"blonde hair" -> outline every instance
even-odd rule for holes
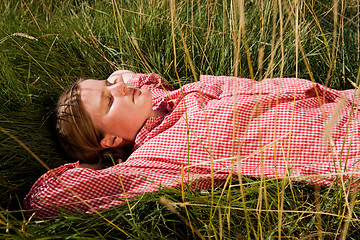
[[[105,149],[101,147],[100,142],[103,137],[103,133],[98,129],[96,129],[89,115],[84,108],[81,101],[79,84],[87,79],[80,79],[65,90],[60,97],[57,104],[57,122],[56,126],[58,135],[59,143],[68,155],[69,157],[82,163],[99,164],[112,159],[122,158],[124,161],[130,153],[130,144],[128,143],[120,148],[112,149]]]

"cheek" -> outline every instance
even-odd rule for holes
[[[152,97],[152,93],[147,89],[141,89],[142,94],[143,98],[150,99],[150,101]]]
[[[152,106],[152,96],[151,92],[147,90],[144,94],[143,96],[143,100],[144,102],[143,101],[144,106]]]
[[[118,131],[122,129],[120,128],[123,127],[126,122],[123,117],[124,115],[120,113],[117,112],[116,114],[114,111],[113,115],[107,117],[103,119],[102,124],[102,128],[103,132],[108,134],[115,135],[119,135],[122,133]]]

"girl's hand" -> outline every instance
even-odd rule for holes
[[[107,81],[111,83],[116,83],[120,81],[124,81],[122,82],[127,83],[132,77],[135,73],[131,71],[127,70],[118,70],[114,72],[108,77]]]

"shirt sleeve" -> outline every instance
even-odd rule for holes
[[[61,209],[62,210],[74,213],[79,212],[85,212],[90,213],[105,209],[123,202],[129,197],[133,196],[137,193],[155,191],[154,185],[153,188],[146,179],[142,169],[136,170],[134,169],[124,168],[119,165],[103,170],[93,170],[85,168],[78,168],[74,165],[70,166],[62,166],[56,169],[50,171],[41,177],[34,185],[24,200],[24,207],[31,212],[35,212],[35,217],[39,218],[58,215]]]
[[[49,171],[37,180],[24,200],[24,206],[29,214],[35,213],[34,217],[39,218],[50,217],[58,215],[63,211],[74,213],[95,213],[122,204],[130,198],[148,192],[154,192],[158,191],[164,187],[177,188],[184,182],[189,183],[191,188],[196,189],[207,189],[212,185],[210,180],[212,176],[216,179],[225,179],[228,175],[223,173],[214,175],[208,170],[202,174],[196,173],[191,171],[182,173],[180,165],[168,163],[164,165],[161,161],[142,161],[138,157],[135,162],[120,164],[101,170],[95,170],[84,168],[78,168],[78,163],[66,164]]]
[[[76,164],[66,164],[55,169],[51,170],[38,179],[24,200],[24,207],[30,214],[35,213],[34,217],[39,218],[49,217],[59,215],[60,211],[64,211],[72,213],[94,213],[98,211],[104,210],[120,204],[132,197],[147,192],[153,192],[157,191],[163,187],[178,187],[182,181],[181,172],[178,168],[168,167],[169,168],[159,167],[154,164],[148,164],[144,166],[140,166],[121,164],[108,168],[100,170],[95,170],[84,168],[78,168]],[[195,177],[191,176],[190,180]]]

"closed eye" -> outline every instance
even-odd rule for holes
[[[109,99],[108,102],[108,111],[109,111],[113,103],[114,98],[113,97],[111,94],[108,99]]]

